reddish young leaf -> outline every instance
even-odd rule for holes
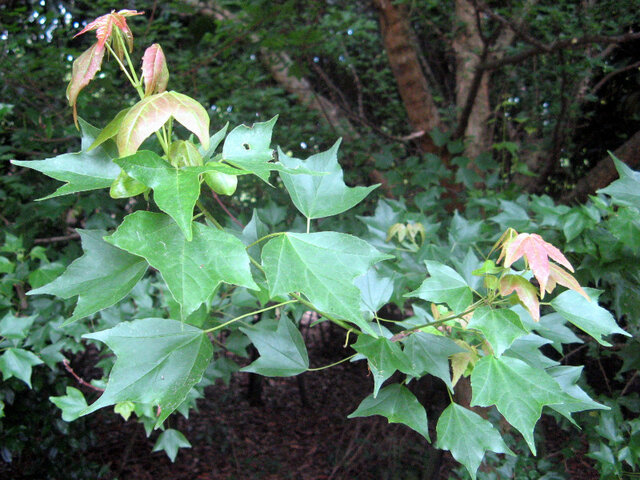
[[[106,14],[99,17],[95,20],[91,22],[82,30],[74,36],[74,38],[89,31],[96,30],[96,35],[99,47],[103,48],[106,42],[110,39],[114,25],[122,32],[126,41],[130,52],[133,48],[133,35],[126,22],[126,17],[138,15],[141,15],[145,12],[138,12],[134,10],[121,10],[116,13],[114,9],[110,14]]]
[[[117,144],[120,156],[122,157],[134,154],[145,139],[160,128],[172,117],[198,137],[204,149],[208,149],[209,143],[209,117],[205,109],[195,100],[185,95],[173,91],[165,92],[146,97],[132,107],[123,120],[117,138]]]
[[[559,266],[554,264],[550,264],[550,269],[549,280],[546,288],[546,292],[551,293],[554,289],[557,283],[566,287],[579,293],[588,300],[591,301],[590,297],[586,293],[574,277]],[[541,298],[544,298],[544,290],[541,290]]]
[[[67,88],[66,95],[70,105],[73,109],[74,122],[78,127],[76,102],[80,91],[89,84],[94,77],[96,73],[100,70],[105,51],[106,50],[97,43],[82,54],[74,61],[72,69],[72,76],[69,84]]]
[[[520,258],[524,256],[529,266],[540,285],[540,291],[545,292],[550,272],[550,265],[548,257],[550,257],[554,260],[573,272],[574,270],[571,264],[557,248],[546,242],[538,234],[528,234],[524,233],[519,235],[506,246],[506,252],[504,262],[504,267],[509,267]]]
[[[165,91],[168,82],[169,74],[164,53],[159,44],[154,44],[147,48],[142,59],[142,71],[145,87],[145,97],[155,93],[161,93]]]
[[[537,296],[537,292],[534,286],[523,277],[516,275],[505,275],[500,281],[500,294],[505,297],[509,295],[515,290],[518,297],[521,302],[530,313],[535,322],[540,321],[539,302]]]

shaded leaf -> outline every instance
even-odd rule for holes
[[[241,371],[257,373],[261,375],[283,377],[294,376],[307,370],[309,366],[309,361],[306,347],[300,331],[296,327],[286,316],[282,316],[277,323],[277,329],[273,328],[273,322],[267,320],[248,327],[241,327],[240,330],[248,336],[260,353],[260,357],[251,364],[241,369]]]
[[[363,334],[358,336],[358,340],[351,347],[356,351],[364,355],[367,359],[368,363],[374,382],[374,386],[373,397],[376,398],[383,383],[397,370],[407,373],[411,373],[412,369],[408,359],[398,344],[383,337],[374,338],[368,335]]]
[[[640,209],[640,173],[634,171],[611,153],[610,154],[620,177],[619,179],[615,181],[605,188],[598,190],[598,193],[604,193],[612,197],[613,203],[624,206],[631,206]]]
[[[372,316],[383,306],[388,302],[391,297],[394,288],[393,279],[388,277],[382,277],[374,268],[370,268],[365,275],[358,277],[354,280],[354,284],[361,290],[361,300],[363,309],[368,312]]]
[[[449,357],[465,351],[452,340],[446,337],[431,334],[423,332],[414,332],[404,343],[404,352],[410,363],[413,376],[420,377],[427,373],[433,375],[443,380],[452,392],[453,388],[449,367]]]
[[[73,261],[64,273],[51,283],[30,291],[28,295],[46,294],[55,295],[65,299],[78,296],[78,302],[73,314],[64,324],[67,324],[93,314],[116,303],[126,296],[142,277],[148,266],[147,262],[142,258],[130,254],[109,244],[102,239],[107,233],[101,230],[77,230],[80,234],[84,251],[83,256]]]
[[[348,418],[365,417],[375,415],[380,415],[386,417],[390,423],[400,423],[406,425],[414,430],[424,437],[428,441],[430,441],[428,426],[427,414],[425,409],[411,392],[404,386],[398,384],[394,384],[381,389],[377,396],[370,395],[363,400],[355,411],[348,416]]]
[[[425,280],[418,289],[405,295],[405,297],[417,297],[435,303],[445,303],[456,313],[461,313],[472,304],[472,291],[462,277],[454,270],[450,267],[435,261],[425,261],[430,277]]]
[[[502,438],[499,432],[492,424],[475,413],[452,402],[442,413],[438,421],[436,429],[437,433],[437,448],[449,450],[455,459],[466,467],[472,479],[476,479],[476,473],[486,451],[492,451],[498,453],[506,453],[513,454]]]
[[[539,302],[536,289],[532,284],[523,277],[516,275],[506,275],[500,279],[499,287],[501,295],[506,297],[515,291],[519,300],[528,311],[536,322],[540,320]]]
[[[38,365],[44,362],[30,351],[18,348],[7,348],[0,356],[0,370],[3,375],[3,380],[7,380],[14,376],[27,384],[31,388],[31,380],[32,366]]]
[[[74,387],[66,386],[66,394],[63,396],[50,396],[49,400],[57,406],[62,412],[62,419],[67,422],[70,422],[80,417],[82,411],[88,407],[88,405],[82,392]]]
[[[241,241],[228,233],[200,223],[193,223],[193,240],[188,242],[179,227],[168,215],[139,211],[126,217],[115,233],[104,240],[133,254],[144,257],[150,265],[159,270],[173,297],[182,305],[182,315],[186,317],[200,306],[213,292],[218,285],[223,282],[254,289],[258,289],[251,276],[248,256]]]
[[[193,386],[199,382],[212,357],[213,349],[209,339],[203,330],[175,320],[156,318],[148,318],[129,322],[123,322],[110,329],[83,335],[83,338],[98,340],[108,345],[116,353],[117,359],[110,373],[106,389],[100,398],[80,414],[85,415],[107,406],[126,401],[137,403],[149,403],[160,407],[156,423],[157,427],[181,404]]]
[[[517,338],[529,333],[516,313],[506,309],[493,309],[487,306],[478,308],[474,313],[468,325],[468,328],[475,328],[481,331],[487,339],[493,348],[494,353],[498,358]]]
[[[31,327],[38,315],[34,315],[26,317],[15,317],[12,312],[8,312],[0,321],[0,336],[10,340],[20,340],[26,338]]]
[[[574,412],[593,409],[603,409],[605,410],[609,408],[592,400],[577,384],[583,368],[582,366],[557,366],[547,369],[547,373],[549,373],[571,399],[567,399],[561,404],[551,405],[551,408],[555,410],[561,414],[575,425],[577,425],[571,415]]]
[[[183,434],[177,430],[173,429],[167,429],[159,435],[152,451],[154,452],[162,450],[166,453],[170,460],[174,463],[178,450],[181,448],[191,448],[192,446]]]
[[[116,116],[101,130],[99,134],[87,150],[90,151],[104,143],[106,141],[115,137],[119,130],[122,121],[130,109],[131,108],[125,108],[116,114]]]

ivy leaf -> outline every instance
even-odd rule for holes
[[[0,336],[10,340],[20,340],[26,338],[27,335],[34,321],[38,317],[36,315],[25,317],[15,317],[12,312],[8,312],[0,321]]]
[[[65,299],[78,296],[78,302],[73,314],[65,323],[65,325],[95,313],[116,303],[127,295],[143,276],[148,266],[144,259],[130,254],[105,242],[103,238],[107,233],[102,230],[79,230],[84,252],[83,256],[73,261],[64,273],[52,282],[39,288],[30,291],[28,295],[48,294],[57,296]]]
[[[518,338],[529,333],[517,314],[511,310],[503,309],[493,309],[489,307],[481,307],[475,311],[468,325],[468,328],[475,328],[481,331],[492,346],[495,356],[498,357]]]
[[[411,373],[412,369],[408,359],[398,344],[383,337],[374,338],[374,337],[364,334],[358,336],[358,339],[352,348],[366,357],[368,361],[369,368],[372,374],[374,382],[374,386],[373,397],[376,398],[383,383],[397,370],[407,373]]]
[[[282,164],[293,169],[304,167],[312,171],[329,173],[325,175],[291,175],[282,171],[280,175],[295,206],[304,216],[311,219],[327,217],[341,213],[360,203],[370,192],[379,186],[379,184],[368,187],[360,187],[348,188],[344,182],[342,169],[338,163],[337,156],[340,140],[338,140],[331,149],[311,156],[305,161],[289,157],[280,150],[278,156]]]
[[[334,232],[320,232],[307,234],[286,233],[273,238],[263,247],[262,260],[272,297],[289,294],[291,292],[301,292],[322,312],[339,317],[355,324],[365,332],[377,337],[369,323],[364,321],[360,307],[360,291],[353,283],[355,278],[365,273],[373,264],[392,257],[381,253],[364,241],[346,234]]]
[[[472,304],[472,292],[464,279],[454,270],[450,267],[435,261],[425,261],[430,277],[425,280],[418,289],[405,295],[405,297],[417,297],[435,303],[445,303],[456,313],[461,313]]]
[[[409,360],[413,376],[420,377],[427,373],[435,376],[443,380],[452,392],[453,390],[449,366],[449,357],[455,354],[466,352],[452,340],[446,337],[431,334],[423,332],[414,332],[404,343],[404,353]]]
[[[266,320],[249,327],[243,327],[239,329],[249,337],[260,353],[260,357],[251,364],[241,369],[241,371],[257,373],[261,375],[283,377],[294,376],[307,370],[309,366],[309,361],[306,347],[300,331],[296,327],[288,318],[283,315],[277,323],[277,329],[273,328],[273,322]]]
[[[219,284],[223,282],[258,290],[250,272],[249,258],[241,241],[228,233],[200,223],[193,223],[193,240],[188,242],[179,227],[170,217],[163,214],[139,211],[126,217],[115,233],[104,239],[108,242],[135,255],[143,257],[160,272],[174,298],[182,307],[182,315],[186,317],[206,301]]]
[[[100,131],[80,118],[80,125],[82,133],[82,143],[80,152],[68,153],[44,160],[21,161],[15,160],[10,161],[15,165],[31,168],[59,181],[67,182],[53,193],[40,199],[44,200],[63,195],[109,187],[119,174],[120,168],[111,161],[118,156],[112,141],[107,141],[99,147],[89,151],[89,149],[99,134]]]
[[[627,336],[632,336],[617,325],[611,313],[607,310],[599,306],[596,299],[592,293],[594,290],[588,289],[592,301],[587,300],[578,293],[572,290],[568,290],[560,294],[550,302],[553,308],[568,321],[591,336],[599,343],[604,346],[611,346],[611,344],[604,339],[604,335],[619,334]]]
[[[398,384],[394,384],[381,389],[377,396],[370,395],[363,400],[355,411],[348,416],[348,418],[363,417],[378,415],[386,417],[390,423],[400,423],[406,425],[420,434],[428,441],[430,440],[427,421],[427,414],[425,409],[411,392],[404,386]]]
[[[82,411],[88,407],[85,397],[81,391],[73,387],[67,386],[66,389],[66,395],[62,396],[50,396],[49,400],[62,410],[62,419],[66,422],[70,422],[80,417]]]
[[[620,177],[619,179],[615,181],[605,188],[598,190],[598,193],[604,193],[612,197],[613,203],[624,206],[631,206],[640,209],[640,173],[634,171],[611,153],[610,154]]]
[[[197,101],[183,94],[173,91],[166,91],[145,98],[131,108],[124,118],[117,136],[117,144],[120,158],[134,154],[145,139],[164,125],[169,119],[173,118],[198,137],[205,152],[209,147],[209,117],[206,110]]]
[[[610,408],[598,403],[591,399],[577,384],[583,368],[582,366],[556,366],[547,369],[547,373],[549,373],[560,386],[564,392],[570,396],[572,400],[567,400],[561,404],[551,405],[551,408],[560,413],[575,425],[578,426],[571,415],[574,412],[592,409],[600,409],[607,410]]]
[[[183,434],[177,430],[173,429],[168,429],[160,434],[154,446],[152,451],[155,452],[162,450],[166,453],[170,460],[174,463],[178,450],[181,448],[191,448],[192,446]]]
[[[150,403],[159,407],[159,413],[156,422],[156,428],[181,404],[193,386],[199,382],[212,357],[213,349],[210,340],[203,330],[175,320],[156,318],[149,318],[122,323],[113,328],[94,333],[86,334],[82,338],[97,340],[108,345],[116,353],[117,359],[110,373],[106,389],[100,398],[80,414],[85,415],[107,406],[126,401],[137,403]]]
[[[5,381],[14,376],[27,384],[31,388],[31,380],[32,366],[38,365],[44,362],[30,351],[18,348],[7,348],[0,356],[0,370]]]
[[[510,424],[520,431],[535,456],[536,450],[533,435],[535,424],[540,417],[543,406],[563,403],[570,398],[562,390],[556,381],[542,369],[532,367],[520,360],[504,356],[497,358],[493,356],[486,356],[477,363],[471,375],[472,391],[472,400],[471,405],[488,407],[495,404],[500,412]]]
[[[499,432],[492,424],[475,413],[452,402],[441,414],[436,427],[438,448],[449,450],[455,459],[466,467],[472,479],[475,480],[477,470],[482,461],[485,451],[492,451],[498,453],[507,453],[514,455],[505,443]]]

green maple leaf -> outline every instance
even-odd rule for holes
[[[604,336],[616,333],[627,336],[632,336],[619,327],[616,323],[611,313],[598,305],[596,297],[592,289],[585,289],[592,299],[589,301],[581,295],[572,290],[568,290],[560,294],[550,302],[553,308],[568,321],[591,336],[603,346],[611,346],[611,344],[604,339]]]
[[[468,328],[476,328],[482,332],[491,345],[496,356],[500,356],[518,338],[529,333],[517,314],[511,310],[503,309],[493,309],[489,307],[481,307],[474,312],[473,316],[468,325]]]
[[[42,360],[30,351],[18,348],[7,348],[0,356],[0,370],[3,375],[3,380],[7,380],[14,376],[27,384],[31,388],[31,380],[32,366],[43,364]]]
[[[386,387],[379,391],[377,397],[372,394],[365,398],[354,412],[349,415],[348,418],[363,417],[375,415],[380,415],[386,417],[390,423],[401,423],[411,428],[420,434],[428,441],[430,441],[428,427],[427,413],[425,409],[411,392],[404,386],[398,384],[394,384]]]
[[[219,171],[229,174],[235,174],[243,171],[215,162],[211,162],[205,166],[176,168],[151,151],[141,151],[131,156],[119,159],[115,161],[132,178],[153,189],[154,193],[154,199],[159,208],[173,218],[181,229],[188,240],[192,240],[192,220],[194,207],[200,194],[200,174],[206,171]]]
[[[571,397],[561,404],[551,405],[551,408],[563,415],[575,425],[578,426],[575,421],[571,416],[572,412],[595,409],[609,410],[609,407],[598,403],[591,399],[577,384],[583,368],[582,366],[555,366],[546,370],[561,387],[563,391]]]
[[[307,370],[309,366],[309,360],[305,344],[300,332],[290,320],[283,316],[277,323],[277,329],[274,321],[264,320],[249,327],[241,327],[240,330],[248,336],[260,353],[260,357],[250,365],[241,369],[241,371],[257,373],[266,376],[276,376],[281,377],[294,376]]]
[[[193,386],[199,382],[212,357],[213,349],[209,339],[203,330],[175,320],[156,318],[148,318],[129,322],[123,322],[108,330],[83,335],[83,338],[98,340],[108,345],[116,353],[117,359],[110,373],[106,389],[100,398],[90,406],[81,412],[81,415],[89,414],[101,408],[121,402],[147,403],[159,406],[159,414],[156,421],[156,426],[160,425],[183,401]]]
[[[235,166],[254,173],[264,181],[268,183],[270,171],[278,168],[276,163],[269,162],[273,159],[274,151],[270,147],[272,131],[278,117],[276,116],[269,121],[256,123],[251,127],[241,125],[233,129],[227,136],[223,145],[222,154],[223,160]]]
[[[0,321],[0,336],[10,340],[20,340],[26,338],[31,327],[34,321],[37,317],[37,315],[26,317],[16,317],[9,311]]]
[[[370,192],[379,186],[361,187],[348,188],[344,182],[342,169],[338,163],[337,156],[340,140],[338,140],[331,149],[311,156],[305,161],[289,157],[280,150],[278,157],[283,165],[295,169],[303,167],[316,172],[326,172],[328,175],[291,175],[281,171],[280,175],[295,206],[302,214],[311,219],[327,217],[341,213],[351,208],[362,201]]]
[[[442,413],[438,421],[436,429],[438,439],[437,444],[438,448],[449,450],[455,459],[466,467],[473,480],[475,480],[477,470],[484,456],[485,451],[489,450],[498,453],[506,453],[513,454],[502,438],[499,432],[492,424],[475,413],[452,402]]]
[[[611,153],[610,154],[620,177],[619,179],[615,181],[605,188],[598,190],[598,193],[604,193],[612,197],[613,203],[624,206],[632,206],[640,209],[640,172],[634,172],[631,168],[621,161]]]
[[[472,406],[487,406],[495,405],[508,422],[522,434],[534,455],[536,451],[533,435],[535,424],[540,417],[543,406],[559,404],[571,399],[551,376],[542,369],[533,367],[520,360],[504,356],[497,358],[493,356],[486,356],[476,364],[471,375],[472,391]]]
[[[404,344],[404,352],[411,365],[413,375],[419,377],[427,373],[435,376],[443,380],[452,392],[453,390],[449,366],[449,357],[454,354],[463,352],[465,351],[452,340],[448,338],[423,332],[415,332],[408,337]]]
[[[126,217],[115,233],[104,240],[122,249],[145,258],[151,266],[159,270],[175,300],[182,305],[182,315],[186,317],[206,301],[220,283],[224,282],[257,290],[258,288],[252,278],[249,266],[249,258],[241,241],[228,233],[200,223],[193,223],[193,240],[188,242],[178,225],[167,215],[142,211],[138,211]]]
[[[13,164],[33,169],[55,179],[66,183],[51,194],[40,199],[43,200],[63,195],[109,187],[120,173],[120,168],[111,160],[118,157],[114,142],[110,140],[104,142],[100,147],[89,150],[89,148],[99,134],[99,130],[80,119],[80,124],[82,131],[81,152],[63,154],[56,157],[43,160],[22,161],[12,160]]]
[[[78,296],[78,302],[73,314],[64,324],[73,322],[115,304],[127,295],[143,276],[148,266],[147,262],[142,258],[128,253],[111,245],[103,240],[107,232],[100,230],[79,230],[85,254],[72,262],[64,273],[52,282],[39,288],[30,291],[28,295],[45,294],[55,295],[65,299]]]
[[[424,280],[420,287],[416,290],[405,295],[405,297],[417,297],[435,303],[445,303],[456,313],[461,313],[472,304],[472,292],[463,277],[450,267],[435,261],[425,261],[430,277]]]
[[[374,387],[373,398],[377,397],[380,388],[384,382],[397,370],[407,373],[412,373],[411,366],[407,357],[398,344],[383,337],[375,338],[364,334],[358,336],[358,339],[352,348],[366,357],[374,382]]]
[[[392,257],[381,253],[364,241],[346,234],[334,232],[321,232],[308,234],[286,233],[271,239],[262,249],[262,260],[272,297],[288,294],[292,292],[302,292],[316,308],[321,311],[353,323],[369,334],[377,336],[369,324],[364,321],[361,311],[361,292],[354,284],[354,279],[364,274],[373,264]]]

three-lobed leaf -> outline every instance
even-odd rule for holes
[[[183,401],[193,386],[199,382],[212,357],[213,349],[207,334],[200,329],[176,320],[157,318],[149,318],[128,322],[123,322],[110,329],[83,335],[84,338],[101,341],[109,346],[118,357],[111,371],[105,391],[99,399],[80,413],[86,415],[106,406],[126,401],[137,403],[150,403],[159,407],[156,426],[160,425]]]
[[[371,394],[363,400],[355,411],[348,416],[348,418],[363,417],[376,415],[385,416],[390,423],[401,423],[411,428],[420,434],[428,441],[430,441],[428,426],[427,414],[425,409],[411,392],[404,385],[394,384],[386,387],[380,390],[377,396]]]
[[[296,208],[305,216],[311,219],[327,217],[341,213],[351,208],[362,201],[367,195],[379,185],[349,188],[344,182],[342,169],[338,163],[337,155],[340,139],[328,150],[311,156],[305,161],[287,156],[284,152],[278,150],[278,158],[283,165],[295,169],[303,167],[316,172],[326,172],[326,175],[310,175],[300,174],[292,175],[285,172],[280,172],[281,177],[288,192]]]
[[[64,299],[78,296],[78,302],[73,314],[65,323],[67,324],[93,314],[118,302],[127,295],[143,276],[148,266],[144,259],[117,248],[103,240],[107,232],[100,230],[79,230],[85,255],[72,262],[64,273],[52,282],[39,288],[30,291],[28,295],[45,294],[55,295]]]
[[[364,321],[361,310],[361,292],[354,284],[354,278],[363,275],[373,264],[391,257],[381,253],[361,239],[346,234],[334,232],[305,233],[284,233],[270,240],[264,246],[262,252],[262,261],[272,297],[298,292],[303,293],[315,307],[321,311],[353,323],[369,334],[378,336],[368,322]]]
[[[450,267],[435,261],[425,261],[430,277],[424,280],[420,287],[416,290],[405,295],[408,297],[417,297],[435,303],[445,303],[456,313],[463,313],[465,309],[471,305],[473,297],[472,292],[463,277]]]
[[[200,223],[193,223],[193,238],[188,242],[179,226],[167,215],[142,211],[138,211],[126,217],[115,233],[104,240],[128,252],[145,258],[147,262],[159,271],[176,301],[181,305],[183,319],[193,312],[209,298],[219,284],[223,282],[253,289],[258,289],[251,275],[249,264],[249,258],[241,241],[228,233]]]
[[[30,351],[19,348],[7,348],[0,356],[0,371],[3,375],[3,380],[7,380],[13,376],[21,380],[31,388],[31,381],[32,367],[44,363],[40,358]]]
[[[414,376],[420,377],[426,373],[433,375],[443,380],[452,392],[453,388],[449,366],[449,357],[466,351],[456,344],[452,339],[442,336],[435,335],[419,331],[410,335],[404,342],[404,353],[409,361]]]
[[[474,313],[468,325],[468,328],[476,328],[482,332],[493,348],[494,354],[498,357],[518,338],[529,333],[518,315],[514,312],[503,308],[493,309],[490,307],[486,306],[477,309]]]
[[[492,451],[498,453],[506,453],[513,454],[502,438],[499,432],[492,424],[475,413],[452,402],[441,414],[436,427],[438,448],[449,450],[455,459],[466,467],[472,479],[475,480],[477,470],[482,461],[485,451]]]

